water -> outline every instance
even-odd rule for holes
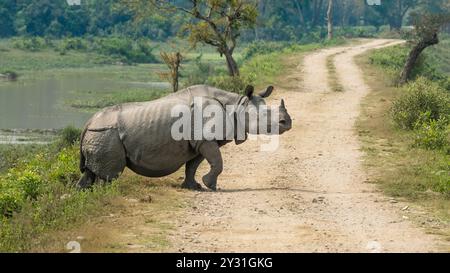
[[[46,79],[23,83],[19,82],[0,85],[0,129],[59,129],[71,125],[81,128],[92,114],[82,110],[72,108],[66,103],[73,99],[78,99],[83,96],[101,96],[103,92],[129,87],[144,88],[167,88],[167,84],[163,83],[118,82],[106,79],[91,77],[84,75],[79,76]]]
[[[57,139],[57,135],[56,132],[34,132],[15,130],[9,130],[5,131],[0,131],[0,145],[10,144],[19,145],[29,145],[27,144],[42,145],[49,144]]]
[[[9,129],[60,129],[70,125],[81,128],[93,113],[78,109],[71,108],[67,102],[86,96],[102,96],[102,93],[120,90],[122,88],[147,88],[150,90],[156,88],[167,88],[169,84],[161,83],[121,82],[94,76],[87,74],[77,74],[55,78],[41,79],[33,81],[4,83],[0,84],[0,130]],[[0,144],[9,143],[20,143],[25,144],[30,141],[34,143],[39,143],[39,139],[31,138],[27,139],[25,136],[10,132],[0,131]]]

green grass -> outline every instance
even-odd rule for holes
[[[410,80],[414,80],[421,76],[433,81],[441,81],[450,86],[450,76],[448,62],[450,62],[450,58],[448,52],[450,49],[449,39],[442,41],[439,46],[427,48],[419,58],[418,62],[413,70]],[[391,85],[395,85],[398,83],[399,77],[409,54],[412,45],[407,44],[389,47],[375,51],[369,57],[370,63],[381,68],[385,71],[385,75],[390,79]]]
[[[78,223],[88,215],[97,215],[103,212],[106,205],[111,199],[118,195],[116,183],[105,187],[97,186],[91,191],[77,191],[73,186],[79,177],[78,163],[78,145],[69,146],[60,150],[55,146],[45,146],[16,161],[15,166],[0,176],[0,252],[16,252],[27,251],[40,245],[45,237],[45,234],[53,230],[62,230]]]
[[[38,151],[42,148],[41,145],[0,145],[0,174],[1,174],[11,168],[22,158],[24,158]]]
[[[418,204],[427,210],[427,215],[417,216],[419,222],[429,223],[425,217],[431,217],[437,219],[439,223],[439,229],[433,231],[450,237],[450,229],[448,225],[450,218],[450,156],[441,150],[428,150],[414,146],[415,138],[414,132],[399,129],[391,119],[389,112],[392,106],[392,102],[404,93],[403,88],[397,88],[392,85],[385,68],[378,65],[373,65],[372,57],[380,53],[376,51],[358,58],[358,62],[365,72],[366,80],[373,91],[363,100],[362,112],[356,127],[359,133],[365,155],[365,164],[370,176],[370,180],[378,184],[383,191],[390,196],[407,200]]]
[[[74,188],[74,183],[81,177],[78,169],[79,149],[79,144],[63,147],[58,143],[53,145],[23,148],[25,151],[17,154],[11,161],[10,168],[0,173],[0,252],[63,252],[66,243],[77,238],[81,234],[86,235],[90,241],[82,242],[84,251],[115,251],[107,246],[108,240],[115,241],[114,229],[128,225],[129,215],[136,215],[136,220],[146,219],[146,227],[153,230],[147,237],[138,239],[152,245],[151,250],[159,251],[168,246],[167,232],[173,227],[164,220],[171,215],[176,214],[183,206],[185,198],[178,189],[181,183],[177,180],[172,178],[153,179],[143,178],[127,172],[111,184],[96,184],[92,190],[80,191]],[[131,211],[123,197],[129,198],[144,199],[151,195],[151,200],[139,204],[146,213],[141,216],[136,208]],[[123,223],[119,224],[100,219],[109,219],[104,217],[113,214],[122,215]],[[125,251],[129,241],[122,243],[117,251]],[[98,226],[102,224],[106,226],[100,235],[97,230]],[[90,226],[87,222],[95,224]]]
[[[450,36],[448,35],[443,35],[439,44],[433,47],[426,51],[426,54],[430,61],[436,64],[440,72],[450,75]]]
[[[332,90],[335,92],[343,92],[344,90],[343,86],[340,84],[338,76],[336,67],[334,61],[335,58],[339,53],[328,56],[326,62],[328,73],[328,80]]]

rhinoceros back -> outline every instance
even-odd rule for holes
[[[144,103],[124,105],[118,116],[119,134],[126,151],[127,158],[131,164],[147,171],[147,173],[156,173],[161,172],[161,175],[174,172],[186,162],[198,155],[188,140],[175,141],[171,134],[172,125],[178,118],[171,115],[172,108],[178,105],[185,105],[190,108],[189,98],[174,96],[170,96],[162,99]]]

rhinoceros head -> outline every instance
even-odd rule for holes
[[[288,113],[283,98],[279,107],[275,108],[266,106],[265,98],[269,97],[272,93],[275,87],[270,86],[265,90],[257,94],[255,94],[253,86],[247,86],[245,93],[249,101],[245,111],[246,111],[246,131],[252,134],[282,134],[292,128],[292,121],[290,116]]]

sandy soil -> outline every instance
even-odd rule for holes
[[[306,56],[295,75],[291,75],[291,79],[302,78],[295,89],[277,90],[273,103],[279,103],[279,98],[284,98],[288,109],[294,121],[293,129],[282,136],[279,149],[273,152],[261,152],[260,147],[264,140],[250,141],[238,146],[230,145],[223,148],[224,171],[219,180],[220,192],[195,192],[195,203],[176,222],[176,229],[170,235],[171,247],[167,251],[180,252],[432,252],[441,250],[438,240],[413,224],[402,216],[402,203],[394,202],[377,191],[374,185],[369,183],[362,167],[362,154],[354,128],[355,121],[359,114],[361,100],[370,90],[364,82],[361,70],[355,65],[353,57],[370,49],[393,45],[400,42],[389,40],[368,40],[356,45],[317,51]],[[327,81],[326,58],[333,54],[340,82],[344,88],[345,92],[332,92]],[[197,181],[208,167],[202,164]]]

